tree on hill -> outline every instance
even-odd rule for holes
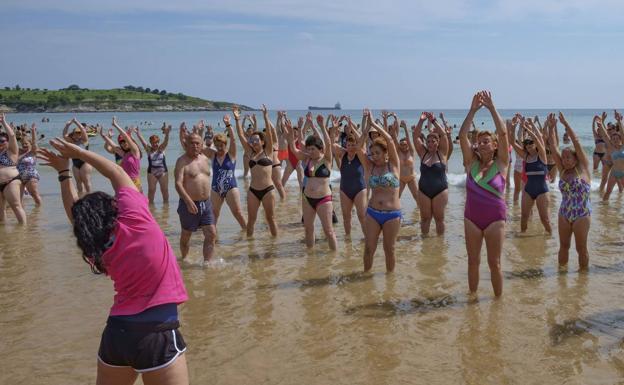
[[[8,91],[12,89],[8,86],[6,86],[5,85],[4,90]]]
[[[69,86],[65,89],[68,90],[72,91],[79,90],[80,90],[80,87],[78,85],[74,84],[73,84]]]
[[[135,87],[131,85],[127,85],[127,86],[122,87],[127,90],[133,91],[136,90],[136,87]]]
[[[152,92],[154,94],[159,94],[159,90],[157,89],[153,89]]]
[[[21,90],[21,86],[20,88],[19,84],[18,84],[13,88],[17,91]]]
[[[163,96],[167,95],[167,91],[165,90],[161,90],[160,93],[161,96]]]
[[[151,89],[149,88],[145,88],[144,92],[146,93],[150,93],[151,91]]]
[[[135,90],[135,91],[140,92],[144,92],[144,91],[143,87],[139,86],[140,87],[136,87]]]

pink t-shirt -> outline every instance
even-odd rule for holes
[[[137,314],[151,307],[169,303],[184,303],[188,297],[174,252],[163,232],[149,211],[146,197],[132,188],[122,187],[116,194],[118,215],[113,244],[103,255],[103,262],[108,274],[114,282],[115,293],[113,306],[110,311],[110,316],[129,315]]]
[[[126,152],[121,161],[120,165],[132,180],[136,179],[140,177],[140,158],[133,156],[131,152]]]

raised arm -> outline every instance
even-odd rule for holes
[[[251,152],[251,149],[248,143],[245,133],[241,124],[240,115],[240,109],[236,106],[234,106],[232,112],[235,120],[236,130],[240,141],[244,151],[247,152]]]
[[[425,144],[422,139],[422,130],[424,123],[427,119],[427,114],[424,112],[422,112],[416,125],[412,125],[412,134],[413,144],[417,154],[421,159],[425,156],[426,152],[426,148]]]
[[[322,115],[318,115],[321,117],[319,127],[320,133],[324,143],[323,146],[324,150],[323,154],[327,164],[331,165],[333,160],[333,152],[331,151],[332,141],[331,137],[329,136],[327,128],[322,118]],[[335,120],[332,120],[332,129],[337,128],[333,124]]]
[[[305,160],[305,154],[300,150],[296,148],[294,141],[295,141],[294,134],[294,129],[292,128],[292,124],[290,120],[286,119],[283,129],[285,130],[286,134],[286,139],[287,139],[290,151],[298,160]],[[311,115],[309,115],[305,123],[304,127],[309,124],[311,124]]]
[[[575,150],[577,158],[582,169],[586,173],[588,177],[591,177],[590,169],[590,164],[589,159],[582,146],[578,137],[567,121],[565,117],[562,112],[559,112],[559,119],[563,125],[570,138]]]
[[[49,142],[58,152],[58,155],[52,151],[47,149],[43,149],[39,150],[39,158],[45,162],[44,165],[48,165],[54,168],[59,172],[60,176],[68,176],[69,172],[69,158],[80,159],[94,167],[99,172],[110,181],[115,192],[122,188],[130,188],[136,191],[138,190],[130,178],[122,168],[113,162],[100,155],[88,150],[83,149],[76,145],[59,138],[55,138]],[[63,203],[68,219],[73,222],[73,217],[71,213],[71,209],[78,197],[74,190],[73,185],[67,177],[61,183],[61,188]]]
[[[66,122],[66,123],[63,129],[62,135],[64,139],[68,141],[70,140],[69,135],[69,128],[72,124],[73,123],[73,119],[71,120]]]
[[[37,131],[36,124],[34,123],[32,123],[31,128],[31,144],[32,148],[31,151],[32,153],[36,153],[39,147],[38,148],[37,137]]]
[[[476,93],[473,97],[472,101],[471,106],[467,115],[463,122],[459,132],[459,139],[463,157],[463,164],[466,169],[472,164],[474,154],[471,141],[468,136],[468,133],[473,125],[474,116],[479,109],[484,106],[480,93]]]
[[[17,163],[19,154],[19,149],[15,132],[11,124],[6,121],[5,113],[1,113],[0,116],[0,123],[4,128],[8,136],[8,150],[9,156],[13,163]]]
[[[273,151],[273,144],[272,125],[269,118],[268,111],[265,105],[263,103],[262,108],[262,110],[267,132],[265,136],[266,146],[269,150],[269,151]]]
[[[395,168],[396,172],[398,172],[400,165],[400,161],[398,155],[397,149],[389,133],[385,130],[379,125],[374,122],[370,113],[368,119],[368,124],[376,129],[385,140],[387,145],[388,155],[388,160],[391,165]]]
[[[484,105],[490,112],[496,128],[496,133],[498,138],[497,159],[499,163],[499,170],[506,170],[509,165],[509,150],[508,152],[509,145],[505,123],[495,107],[490,91],[481,91],[481,98]],[[542,144],[542,150],[543,148],[543,142]]]
[[[429,120],[434,128],[434,132],[438,133],[439,139],[439,151],[445,158],[440,160],[446,164],[449,142],[447,137],[445,128],[441,126],[433,114],[429,114]]]
[[[172,128],[171,125],[167,125],[169,126],[163,126],[162,131],[164,135],[163,143],[160,145],[159,150],[160,152],[164,152],[165,151],[167,146],[168,146],[170,133]]]
[[[404,133],[406,141],[408,145],[410,156],[414,156],[416,151],[413,143],[411,139],[410,138],[408,128],[406,122],[403,120],[401,120],[400,125],[401,128],[403,128]]]
[[[541,131],[532,121],[527,119],[524,124],[525,131],[529,133],[529,134],[535,142],[539,157],[542,162],[545,163],[547,162],[547,158],[545,146],[543,137]]]
[[[89,141],[89,139],[87,131],[85,126],[76,119],[74,117],[73,121],[76,126],[80,129],[81,135],[81,139],[84,144],[88,145]]]
[[[225,125],[225,127],[229,137],[229,144],[228,153],[232,161],[235,161],[237,153],[236,146],[236,142],[233,129],[230,121],[230,117],[227,113],[223,118],[223,121]]]
[[[130,148],[132,155],[138,158],[140,157],[140,152],[139,148],[136,143],[128,133],[118,125],[116,118],[117,117],[113,117],[112,121],[112,125],[116,128],[119,133],[128,144]]]
[[[137,136],[139,140],[144,148],[147,154],[149,154],[151,151],[150,147],[143,137],[139,128],[137,128]]]

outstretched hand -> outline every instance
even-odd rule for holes
[[[235,119],[238,120],[240,119],[240,110],[238,106],[234,106],[232,109],[232,112]]]
[[[66,170],[70,168],[70,162],[69,158],[64,157],[57,154],[50,150],[44,148],[40,148],[37,152],[37,158],[43,161],[43,165],[51,167],[58,171]]]
[[[492,98],[491,92],[484,90],[479,93],[482,103],[486,108],[491,110],[495,108],[494,105]]]
[[[226,126],[226,127],[230,125],[230,116],[227,114],[223,116],[223,121]]]
[[[59,152],[62,157],[67,158],[80,158],[81,153],[83,150],[78,146],[74,144],[68,142],[60,138],[53,138],[49,143]]]
[[[481,95],[481,92],[477,92],[473,97],[470,108],[472,111],[476,111],[480,109],[480,108],[484,106]]]

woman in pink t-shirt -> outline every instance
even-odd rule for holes
[[[142,187],[140,171],[140,159],[142,155],[138,145],[131,136],[133,128],[130,128],[127,132],[119,126],[115,117],[113,117],[112,124],[117,130],[119,132],[118,139],[118,145],[115,144],[111,138],[105,135],[101,135],[110,149],[115,153],[115,155],[121,158],[120,165],[130,178],[139,191],[142,192]]]
[[[98,357],[97,384],[132,384],[140,372],[145,384],[188,384],[188,373],[184,353],[186,346],[179,330],[177,306],[188,299],[176,257],[164,234],[148,209],[148,202],[125,171],[121,167],[101,156],[60,139],[54,139],[50,143],[61,155],[45,149],[39,151],[39,158],[58,171],[63,203],[85,261],[90,264],[92,271],[97,274],[104,273],[112,278],[116,295],[101,339]],[[69,158],[80,159],[96,168],[100,173],[110,180],[115,193],[114,197],[102,192],[94,192],[79,199],[70,181]]]

